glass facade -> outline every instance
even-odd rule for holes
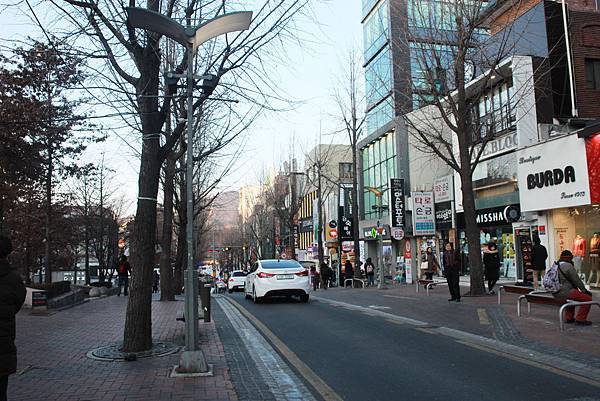
[[[495,135],[500,135],[503,133],[516,128],[515,102],[516,102],[512,87],[512,81],[508,81],[496,85],[485,93],[479,100],[475,108],[474,114],[478,120],[479,132],[479,136],[483,138],[491,132]]]
[[[374,132],[378,129],[384,126],[394,119],[394,111],[393,100],[391,96],[390,96],[372,109],[368,111],[366,118],[367,128],[368,134],[372,134]]]
[[[389,47],[386,47],[373,59],[365,69],[365,78],[367,103],[367,107],[377,103],[383,98],[391,94],[392,87],[392,73],[390,53]]]
[[[388,205],[387,192],[389,184],[389,179],[396,177],[397,166],[396,155],[397,154],[395,132],[389,132],[367,146],[361,150],[362,164],[362,169],[364,188],[369,187],[373,187],[383,192],[382,203]],[[376,205],[377,201],[374,194],[364,189],[363,194],[363,203],[365,219],[373,219],[377,218],[377,211],[372,210],[372,206]]]
[[[389,36],[389,26],[388,5],[388,1],[386,0],[380,2],[363,24],[363,35],[364,57],[366,61],[372,58],[383,46],[387,44]]]

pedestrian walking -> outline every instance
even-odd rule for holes
[[[483,262],[485,274],[488,284],[488,292],[491,296],[495,294],[494,287],[499,279],[500,269],[500,262],[499,253],[497,245],[493,242],[489,242],[486,250],[484,251]]]
[[[0,235],[0,401],[7,401],[8,377],[16,372],[17,364],[17,350],[15,344],[16,333],[15,316],[22,306],[25,300],[26,294],[26,289],[17,271],[11,267],[8,261],[8,256],[12,251],[12,244],[9,238]]]
[[[460,278],[460,256],[459,251],[455,250],[452,243],[447,243],[445,246],[445,251],[443,255],[444,269],[451,297],[448,301],[460,302],[461,299],[459,282]]]
[[[375,272],[375,267],[373,263],[371,258],[370,257],[366,259],[365,266],[366,273],[367,279],[367,286],[374,286],[375,284],[374,280]]]
[[[546,269],[546,261],[548,257],[547,249],[542,245],[539,236],[535,235],[533,238],[532,258],[531,265],[533,271],[534,289],[539,289],[540,275],[543,280],[543,275]]]
[[[422,259],[421,270],[424,274],[427,280],[433,280],[433,274],[439,271],[440,267],[437,258],[433,252],[432,247],[427,247],[424,255],[423,253]]]
[[[321,276],[322,287],[325,291],[328,288],[332,273],[331,268],[324,262],[322,262],[320,266],[321,273],[320,278]]]
[[[119,293],[116,295],[121,296],[121,288],[125,289],[124,290],[124,296],[128,296],[128,291],[129,275],[131,271],[131,267],[125,255],[121,256],[117,269],[118,277]]]
[[[319,272],[317,271],[316,266],[311,266],[310,269],[310,274],[313,290],[313,291],[317,291],[320,278]]]
[[[561,254],[558,262],[557,270],[558,280],[560,284],[560,290],[552,295],[562,301],[570,300],[586,302],[592,301],[592,294],[585,286],[578,275],[573,263],[573,256],[572,252],[568,250],[564,250]],[[593,323],[587,320],[591,305],[584,305],[579,307],[575,317],[575,307],[570,307],[565,309],[565,323],[574,323],[577,325],[587,326]]]
[[[354,272],[352,264],[349,260],[346,260],[344,266],[344,275],[345,279],[344,280],[344,287],[346,284],[346,280],[351,279],[352,281],[350,287],[354,286],[353,285]]]
[[[158,293],[159,291],[160,276],[158,272],[155,269],[153,272],[153,293]]]

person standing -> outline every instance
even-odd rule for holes
[[[574,256],[570,250],[564,250],[561,254],[558,263],[558,278],[560,285],[560,290],[552,296],[562,301],[571,300],[585,302],[592,301],[592,294],[585,286],[581,280],[573,263]],[[591,305],[584,305],[579,307],[576,317],[575,315],[575,307],[570,307],[565,309],[565,323],[574,323],[577,325],[587,326],[593,323],[587,320]]]
[[[433,274],[440,269],[439,263],[433,251],[432,247],[427,247],[425,253],[422,258],[422,263],[427,263],[427,267],[424,271],[425,276],[426,280],[433,280]]]
[[[500,262],[499,253],[497,245],[493,242],[489,242],[487,248],[484,252],[483,261],[485,274],[488,284],[488,292],[491,296],[495,294],[494,287],[499,279],[500,267]]]
[[[374,286],[375,284],[374,280],[375,272],[375,267],[373,263],[371,258],[370,257],[366,259],[365,266],[366,273],[367,279],[367,286]]]
[[[534,289],[539,289],[539,285],[540,275],[543,279],[543,275],[546,269],[546,261],[548,257],[548,254],[546,249],[541,243],[539,236],[535,235],[533,238],[532,258],[531,265],[533,271]]]
[[[6,401],[7,397],[8,381],[9,375],[16,373],[17,363],[17,350],[15,345],[16,331],[15,316],[21,308],[25,300],[26,294],[26,289],[17,271],[11,267],[8,261],[8,256],[12,251],[12,244],[9,238],[0,235],[0,401]]]
[[[153,272],[153,293],[158,293],[159,291],[160,276],[158,272],[155,269]]]
[[[319,282],[320,280],[320,276],[316,268],[314,265],[310,267],[310,274],[312,285],[313,291],[317,291]]]
[[[451,297],[448,301],[460,302],[461,299],[459,282],[460,278],[460,256],[459,251],[455,250],[452,243],[447,243],[445,246],[445,251],[443,255],[444,269]]]
[[[349,260],[346,260],[344,266],[344,277],[345,275],[344,283],[344,287],[346,284],[345,280],[351,279],[353,280],[354,277],[354,272],[352,264]],[[353,287],[353,282],[352,280],[351,285],[349,286]]]
[[[117,269],[118,277],[119,291],[117,295],[120,296],[122,286],[124,289],[124,296],[128,296],[128,287],[129,275],[131,271],[131,267],[127,260],[127,258],[124,254],[120,259]]]
[[[330,279],[331,279],[331,270],[329,266],[324,262],[322,262],[320,266],[321,274],[321,281],[322,287],[325,291],[328,288]]]

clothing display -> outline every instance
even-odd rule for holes
[[[582,236],[578,234],[573,242],[573,247],[572,252],[574,256],[584,257],[585,256],[586,244],[586,240]]]
[[[573,264],[578,273],[580,273],[582,269],[582,265],[583,259],[581,256],[574,256],[573,259]]]
[[[595,232],[590,242],[590,251],[589,253],[590,257],[595,256],[600,256],[600,234],[596,233]]]

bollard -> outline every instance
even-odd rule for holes
[[[211,284],[205,284],[203,283],[200,287],[200,293],[201,303],[203,311],[203,318],[204,322],[211,322],[211,297],[210,293],[212,286]]]

